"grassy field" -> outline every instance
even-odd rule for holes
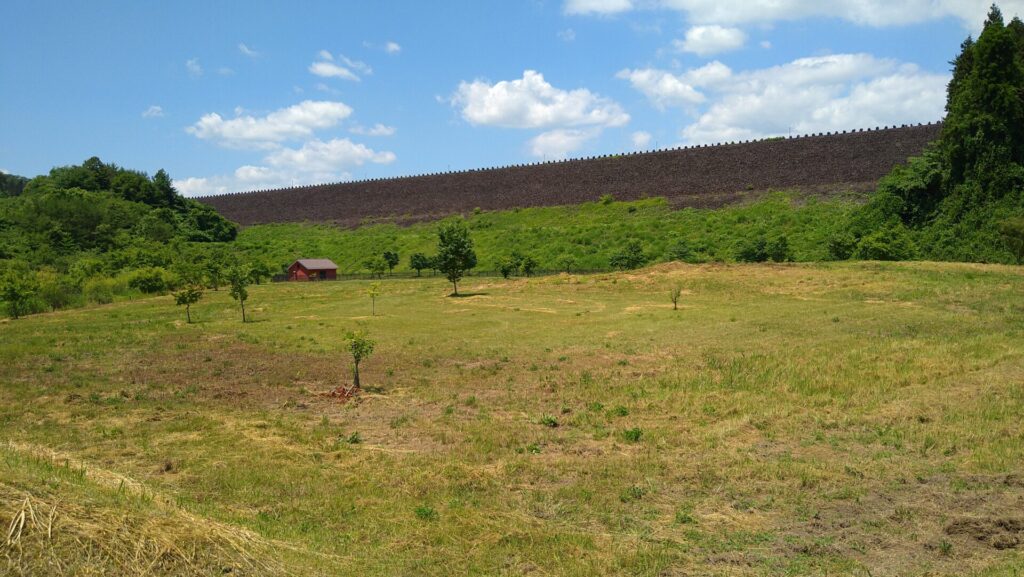
[[[759,201],[712,210],[674,209],[663,197],[631,202],[587,203],[579,205],[486,212],[465,215],[475,243],[481,269],[493,271],[512,248],[537,259],[542,270],[565,270],[560,261],[567,256],[573,258],[575,270],[608,270],[610,257],[623,249],[629,239],[639,239],[651,261],[675,260],[667,257],[669,250],[682,238],[692,247],[696,261],[734,261],[740,245],[757,235],[786,236],[797,261],[819,261],[828,259],[827,241],[834,228],[841,228],[857,205],[853,200],[820,201],[781,191]],[[298,258],[330,258],[339,265],[342,273],[363,272],[365,260],[386,250],[397,250],[402,260],[396,270],[410,271],[408,259],[413,252],[436,253],[436,221],[405,226],[378,224],[349,229],[313,224],[283,224],[250,226],[241,232],[236,246],[251,255],[285,267]]]
[[[454,299],[444,279],[386,281],[374,317],[362,282],[252,286],[246,325],[225,291],[211,292],[194,308],[192,326],[168,296],[0,322],[0,524],[5,528],[0,573],[15,575],[322,575],[1024,575],[1024,272],[1018,267],[923,263],[843,263],[780,265],[663,265],[633,273],[516,280],[468,280]],[[362,370],[365,391],[355,403],[322,395],[350,378],[342,334],[360,325],[379,343]],[[677,284],[684,289],[679,310],[673,310],[667,294]]]

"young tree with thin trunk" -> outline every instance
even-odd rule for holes
[[[243,323],[247,322],[245,310],[245,302],[248,297],[247,287],[251,281],[251,277],[250,272],[247,267],[241,266],[235,266],[230,269],[227,276],[230,287],[230,294],[233,299],[239,302],[241,309]]]
[[[189,285],[174,293],[175,303],[179,306],[184,305],[186,310],[187,323],[191,324],[190,310],[190,306],[198,302],[203,295],[203,288],[198,285]]]
[[[454,296],[458,296],[457,283],[462,278],[466,271],[475,267],[477,263],[477,258],[473,248],[473,242],[469,235],[468,227],[462,219],[454,219],[440,225],[438,233],[438,243],[437,268],[446,275],[447,279],[453,284]]]
[[[367,294],[371,299],[371,316],[375,316],[375,299],[381,295],[381,283],[375,282],[369,285],[367,289]]]
[[[673,310],[678,310],[678,303],[680,299],[682,293],[682,289],[680,285],[675,285],[671,290],[670,294],[670,298],[673,304]]]
[[[361,388],[359,366],[361,361],[369,357],[372,353],[376,344],[373,340],[369,339],[365,331],[359,330],[355,331],[349,331],[346,336],[347,348],[351,354],[353,359],[353,390],[357,390]]]

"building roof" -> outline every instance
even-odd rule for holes
[[[329,259],[300,259],[295,262],[307,270],[320,270],[331,269],[335,270],[339,267]]]

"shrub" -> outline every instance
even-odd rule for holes
[[[862,238],[858,243],[855,255],[858,259],[887,261],[906,260],[914,258],[917,252],[915,244],[908,230],[901,224],[893,224],[872,233]]]
[[[669,248],[666,255],[669,261],[673,261],[688,262],[693,257],[694,253],[693,247],[691,245],[685,238],[677,238]]]
[[[751,239],[748,239],[741,244],[736,254],[736,260],[743,262],[764,262],[768,260],[769,256],[766,238],[762,235]]]
[[[639,268],[648,262],[648,257],[644,254],[642,243],[636,239],[630,239],[622,250],[612,256],[609,261],[610,267],[621,270],[627,270]]]
[[[148,294],[154,294],[163,293],[172,288],[173,281],[169,273],[164,269],[157,267],[150,267],[135,271],[129,278],[128,282],[128,286],[141,292]]]
[[[765,249],[769,259],[775,262],[788,262],[794,259],[793,253],[789,245],[787,237],[783,234],[767,242]]]
[[[116,288],[118,283],[114,279],[102,278],[93,278],[86,281],[83,287],[83,294],[87,301],[97,304],[108,304],[113,302]]]

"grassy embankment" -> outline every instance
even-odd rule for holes
[[[233,574],[728,575],[1014,575],[1024,569],[1024,435],[1020,426],[1024,407],[1024,275],[1019,268],[983,265],[842,263],[826,265],[666,265],[634,273],[466,283],[464,298],[448,298],[443,279],[387,281],[373,318],[363,282],[265,285],[251,288],[252,323],[243,324],[226,292],[210,292],[194,310],[191,326],[167,296],[0,322],[0,523],[15,529],[0,562],[4,574],[213,574],[232,567]],[[362,323],[379,345],[362,370],[366,392],[359,403],[343,404],[317,394],[348,380],[342,332]],[[672,311],[667,292],[679,282],[684,290],[680,310]]]
[[[678,239],[685,239],[694,252],[694,261],[734,260],[740,244],[757,235],[786,236],[797,261],[818,261],[827,259],[827,241],[832,231],[842,227],[857,204],[851,201],[797,201],[794,196],[779,193],[757,202],[713,210],[675,210],[662,198],[630,202],[594,203],[572,206],[520,209],[466,215],[483,270],[496,271],[498,261],[514,249],[538,259],[541,269],[562,270],[561,258],[571,256],[578,270],[608,270],[610,257],[624,247],[629,239],[640,239],[653,261],[665,261]],[[398,250],[402,260],[397,270],[409,270],[408,256],[417,251],[432,255],[436,250],[436,223],[424,223],[403,227],[386,223],[345,230],[326,225],[286,224],[253,226],[242,231],[236,244],[248,253],[284,266],[298,258],[332,258],[344,272],[360,272],[367,257],[378,256],[385,250]]]

